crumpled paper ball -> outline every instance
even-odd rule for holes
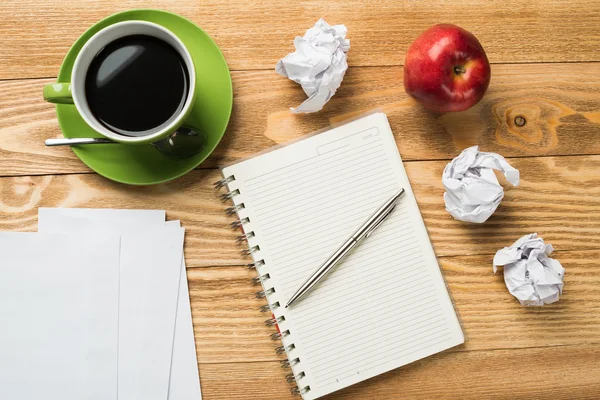
[[[466,149],[449,163],[443,171],[442,182],[446,190],[444,197],[446,209],[456,220],[477,223],[483,223],[494,213],[504,196],[504,191],[494,173],[493,169],[503,172],[509,182],[514,186],[519,186],[519,171],[511,166],[500,154],[478,151],[478,145]]]
[[[550,244],[545,244],[542,238],[533,233],[522,237],[509,247],[503,248],[496,253],[493,262],[493,272],[497,272],[497,266],[504,266],[504,279],[509,292],[518,299],[521,304],[527,306],[540,306],[558,301],[563,289],[564,269],[559,261],[548,257],[554,250]]]
[[[288,78],[301,85],[308,98],[299,107],[290,109],[295,113],[309,113],[321,110],[340,86],[348,66],[347,61],[347,53],[350,47],[350,41],[346,39],[347,29],[344,25],[331,26],[321,18],[312,28],[308,29],[303,37],[295,37],[294,44],[296,51],[289,54],[278,62],[276,66],[276,72],[282,76]]]

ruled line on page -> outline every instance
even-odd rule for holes
[[[342,184],[337,185],[333,184],[327,189],[321,188],[315,188],[302,194],[292,201],[291,200],[278,204],[279,212],[276,214],[269,213],[269,210],[264,208],[256,211],[259,215],[263,214],[268,216],[261,220],[265,225],[274,220],[278,220],[283,215],[290,217],[302,217],[302,213],[310,211],[310,207],[314,207],[314,203],[305,201],[309,196],[315,201],[323,200],[322,206],[338,207],[343,202],[344,196],[355,193],[359,193],[359,189],[371,187],[385,182],[386,177],[389,181],[389,176],[384,176],[377,178],[372,178],[368,177],[356,180],[356,186],[351,188],[346,187]],[[346,201],[355,201],[354,197],[349,197]],[[323,213],[326,213],[327,208],[323,208]]]
[[[331,253],[335,250],[336,244],[339,245],[348,238],[351,233],[357,229],[366,218],[358,218],[351,216],[347,218],[333,221],[328,224],[322,225],[316,225],[315,229],[321,233],[312,235],[307,232],[296,233],[289,238],[287,236],[283,245],[279,247],[278,251],[285,254],[277,260],[284,261],[292,261],[296,258],[298,254],[305,255],[306,247],[312,242],[319,242],[318,252],[327,252]],[[403,224],[410,220],[410,216],[402,215],[394,221]],[[359,245],[351,254],[360,254],[365,246]],[[394,226],[383,225],[380,233],[392,230]],[[370,209],[361,210],[360,216],[367,215],[365,211],[370,211]]]
[[[443,334],[441,335],[439,329],[443,329],[443,327],[447,325],[445,321],[437,325],[431,326],[421,332],[417,330],[413,335],[409,331],[410,339],[399,338],[403,340],[391,340],[392,344],[396,343],[396,346],[387,346],[387,354],[381,354],[378,352],[369,351],[363,352],[359,351],[355,345],[354,354],[346,354],[344,361],[341,367],[334,371],[328,361],[333,360],[330,358],[319,366],[321,368],[315,368],[315,372],[325,377],[331,370],[332,375],[338,374],[342,374],[346,371],[356,368],[350,363],[357,359],[361,359],[365,368],[369,365],[367,361],[375,359],[374,363],[384,363],[388,358],[397,357],[400,352],[406,349],[417,348],[421,345],[428,343],[437,336],[444,336],[447,332],[443,330]],[[379,347],[383,347],[389,343],[383,342],[379,342]],[[368,350],[368,347],[364,346],[359,349],[362,350]],[[377,341],[369,344],[378,345]]]
[[[448,333],[441,335],[433,333],[435,334],[429,337],[431,338],[424,342],[416,349],[403,353],[404,357],[419,352],[438,345],[452,338],[452,335]],[[363,370],[376,366],[384,364],[394,359],[395,353],[391,353],[391,356],[386,357],[383,359],[372,360],[375,356],[369,357],[372,361],[366,363]],[[324,385],[333,383],[336,378],[332,376],[321,375],[323,379],[317,379],[318,384]],[[338,381],[340,378],[344,379],[352,375],[341,375],[345,372],[340,370]],[[406,348],[410,346],[399,346],[401,347]],[[352,369],[346,368],[346,372]]]
[[[261,202],[264,198],[268,198],[269,203],[274,202],[285,196],[285,200],[290,201],[298,198],[293,195],[305,195],[311,191],[322,190],[331,186],[329,185],[344,185],[344,180],[350,176],[355,176],[359,172],[364,179],[378,177],[382,177],[377,173],[387,166],[383,164],[388,160],[386,160],[380,150],[373,159],[360,163],[355,164],[343,170],[336,172],[335,180],[329,179],[322,181],[316,184],[314,180],[320,180],[323,173],[326,169],[316,164],[310,168],[316,172],[313,177],[298,181],[287,178],[274,183],[271,188],[260,187],[259,191],[255,193],[251,193],[257,202]],[[247,193],[252,191],[246,189]]]
[[[353,332],[343,332],[357,334],[361,332],[360,327],[366,325],[369,320],[367,316],[361,319],[354,318],[360,313],[358,312],[382,318],[384,311],[393,309],[393,305],[389,304],[377,306],[368,300],[362,299],[366,303],[362,308],[356,307],[352,314],[348,314],[340,313],[327,316],[320,315],[312,321],[299,321],[297,324],[299,328],[309,330],[323,323],[330,323],[330,325],[336,325],[335,331],[348,330],[353,330]],[[406,303],[402,305],[411,310],[398,310],[398,315],[406,315],[402,313],[417,309],[423,304],[427,304],[432,307],[436,304],[432,298],[433,294],[420,295],[416,290],[398,297],[398,301],[402,301]],[[315,342],[306,347],[311,348],[319,349],[321,343]],[[426,284],[421,283],[416,287],[424,292],[428,288]],[[379,292],[378,295],[389,294],[393,289],[388,286],[388,290]],[[326,337],[328,333],[328,329],[324,329],[321,337]],[[345,335],[340,335],[340,341],[344,340]],[[393,330],[396,331],[402,330],[399,328]],[[356,306],[357,302],[352,303]]]
[[[361,148],[352,148],[324,155],[316,155],[297,163],[288,165],[259,176],[264,179],[257,179],[257,177],[252,177],[245,182],[249,183],[252,182],[252,186],[269,189],[283,177],[290,180],[298,176],[302,176],[308,178],[315,177],[312,175],[305,175],[305,169],[310,169],[316,164],[322,168],[326,168],[331,165],[336,165],[337,168],[346,165],[351,164],[356,160],[352,157],[357,154],[362,154],[370,156],[373,154],[373,149],[378,149],[382,147],[381,143],[376,142]],[[340,163],[336,161],[344,160]]]
[[[336,210],[336,213],[324,213],[323,218],[311,218],[309,222],[305,220],[295,221],[299,224],[292,229],[286,228],[284,224],[270,224],[262,228],[264,235],[277,235],[285,232],[285,236],[277,236],[278,240],[286,240],[310,232],[318,231],[322,226],[335,227],[336,221],[344,221],[349,219],[356,220],[356,213],[363,213],[376,209],[372,206],[375,204],[371,195],[365,196],[358,195],[351,201],[343,201],[336,206],[331,208]],[[380,200],[383,194],[390,191],[385,187],[381,189],[373,191]],[[400,203],[397,207],[404,207]]]
[[[411,312],[416,311],[423,312],[419,314],[419,318],[423,318],[431,314],[436,314],[434,318],[444,318],[438,314],[440,310],[435,307],[435,302],[428,302],[425,300],[433,298],[434,295],[431,295],[418,302],[418,305],[411,309]],[[319,345],[319,343],[316,343],[311,346],[305,346],[306,351],[316,350],[315,353],[317,359],[323,354],[327,354],[328,350],[323,351]],[[337,343],[343,345],[363,340],[363,335],[347,336],[347,340],[343,342],[338,339]],[[382,316],[378,313],[372,313],[374,319],[366,322],[376,322]],[[417,324],[419,320],[411,320],[411,326],[406,328],[410,328],[410,332],[414,332],[415,324]],[[387,332],[392,335],[396,335],[399,336],[402,330],[395,330]],[[324,341],[331,338],[325,335],[321,335],[321,339]],[[399,313],[395,319],[397,321],[400,315],[406,316],[406,313]],[[386,335],[380,333],[376,336],[380,339]],[[380,331],[376,323],[375,324],[375,330]],[[366,332],[362,331],[361,333],[363,334]],[[406,303],[410,304],[412,303],[408,302]]]
[[[296,285],[299,280],[303,280],[314,271],[319,264],[316,260],[323,260],[333,252],[329,250],[321,252],[315,257],[298,264],[289,263],[297,268],[288,268],[293,272],[286,274],[286,278],[281,280],[281,284],[287,287],[289,283]],[[345,272],[351,270],[350,266],[357,263],[361,263],[361,267],[365,268],[383,262],[382,260],[377,259],[369,263],[364,259],[369,257],[371,250],[357,249],[344,260],[338,268]],[[379,248],[385,248],[385,244],[393,243],[397,239],[394,237],[377,243]],[[416,242],[410,241],[405,241],[398,250],[408,247],[414,246]],[[393,253],[389,256],[389,252],[386,261],[393,261],[398,259],[398,255]],[[414,260],[411,256],[410,260],[405,257],[405,261]],[[302,257],[296,257],[297,262]],[[363,254],[364,258],[359,257]],[[414,232],[408,232],[409,235]],[[324,281],[323,285],[327,284]]]
[[[297,203],[299,199],[305,200],[309,196],[317,193],[322,197],[333,199],[332,190],[338,190],[341,188],[352,189],[345,186],[346,181],[340,180],[343,178],[347,179],[351,177],[356,177],[359,173],[361,176],[360,180],[364,182],[370,179],[375,179],[384,177],[379,173],[383,170],[389,168],[385,163],[386,159],[379,158],[374,162],[369,164],[362,168],[351,169],[343,173],[339,173],[334,180],[328,179],[323,181],[318,184],[313,183],[307,183],[306,187],[300,187],[296,186],[285,189],[284,187],[274,188],[269,191],[264,190],[253,197],[258,204],[265,198],[268,200],[268,204],[279,204],[284,205]],[[256,212],[260,211],[262,207],[257,207]],[[360,190],[355,189],[357,193]],[[283,198],[283,202],[279,200]]]
[[[346,362],[350,363],[355,358],[362,358],[365,353],[372,353],[374,349],[403,341],[407,343],[409,338],[418,337],[418,340],[411,340],[413,344],[423,341],[427,338],[426,334],[434,334],[446,325],[446,321],[443,316],[437,315],[432,318],[425,319],[414,322],[412,328],[403,332],[387,331],[383,334],[376,334],[377,341],[372,341],[366,346],[361,346],[362,354],[356,354],[353,358],[350,354],[359,341],[355,341],[347,345],[338,341],[338,351],[341,349],[347,353]],[[320,364],[322,369],[315,369],[316,372],[324,375],[325,370],[329,369],[328,361],[336,351],[323,352],[319,351],[314,353],[311,359]],[[342,374],[343,370],[338,370],[335,374]]]
[[[338,231],[345,231],[355,230],[361,225],[357,223],[355,218],[349,218],[342,220],[336,220],[335,224],[329,223],[319,227],[320,235],[298,234],[291,236],[287,236],[277,250],[284,252],[289,256],[306,250],[296,244],[301,242],[303,246],[309,246],[319,244],[324,248],[328,248],[336,244],[341,245],[343,240],[347,239],[347,235],[337,235]],[[404,215],[398,222],[405,223],[410,220]],[[381,232],[393,229],[391,227],[386,226],[381,228]],[[339,237],[345,237],[341,241]],[[358,249],[354,251],[358,252]]]
[[[389,282],[385,284],[376,285],[374,291],[355,294],[353,301],[356,303],[370,298],[368,294],[372,296],[375,292],[378,296],[382,296],[396,290],[404,289],[402,295],[397,297],[397,299],[405,301],[404,305],[412,305],[411,299],[417,301],[414,294],[427,288],[427,282],[421,275],[412,280],[407,278],[406,285],[412,285],[408,289],[402,286],[398,286],[397,282]],[[303,312],[303,319],[297,319],[299,324],[306,328],[311,328],[319,324],[321,320],[327,320],[334,322],[336,318],[344,318],[344,315],[337,312],[334,307],[329,307],[329,314],[325,311],[317,312],[313,309],[314,313]],[[372,305],[365,302],[362,307],[357,307],[353,309],[354,312],[365,311]],[[383,310],[388,304],[379,304],[378,310]],[[420,299],[428,299],[428,296],[421,296]]]

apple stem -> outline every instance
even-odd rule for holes
[[[466,71],[464,67],[465,66],[459,65],[455,66],[454,67],[454,73],[457,75],[461,75],[465,73]]]

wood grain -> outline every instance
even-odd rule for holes
[[[597,388],[598,347],[590,345],[600,343],[600,295],[596,290],[600,282],[600,273],[595,262],[600,258],[600,250],[587,251],[558,251],[556,256],[566,268],[565,290],[560,302],[543,308],[522,308],[507,291],[500,275],[491,273],[491,254],[459,257],[442,257],[440,261],[468,339],[466,344],[443,354],[419,362],[335,394],[330,398],[391,398],[397,395],[403,398],[508,398],[518,395],[532,399],[552,391],[556,398],[591,398]],[[1,230],[35,230],[37,206],[96,207],[109,205],[116,208],[141,207],[168,209],[168,219],[181,219],[188,232],[186,252],[193,320],[203,387],[207,399],[286,398],[288,388],[283,378],[284,372],[275,361],[281,358],[273,352],[278,343],[268,339],[272,329],[262,324],[266,316],[257,310],[263,302],[252,297],[256,288],[248,282],[255,273],[239,266],[193,268],[216,263],[240,263],[230,232],[215,225],[228,222],[208,183],[217,177],[215,171],[196,171],[185,178],[169,184],[148,188],[132,188],[110,183],[94,175],[0,178]],[[599,157],[559,157],[516,160],[521,168],[537,164],[540,172],[550,173],[539,166],[543,162],[564,162],[570,169],[567,173],[579,177],[582,171],[572,167],[577,160],[586,165],[598,165]],[[429,172],[438,162],[408,163],[410,178],[415,182],[413,168]],[[577,193],[577,186],[557,190],[553,196],[569,204],[569,192]],[[544,376],[543,385],[539,380],[540,368],[531,368],[531,361],[551,372]],[[552,180],[551,186],[564,185],[568,178],[562,176]],[[563,225],[572,231],[579,229],[577,221],[573,219],[570,226],[564,220]],[[584,214],[588,209],[585,199],[577,201]],[[424,197],[419,192],[426,184],[414,185],[418,198]],[[428,217],[427,225],[432,226],[434,218]],[[589,219],[596,222],[591,210]],[[581,190],[587,190],[579,180]],[[507,348],[520,350],[508,352]]]
[[[540,308],[526,308],[521,306],[506,289],[501,271],[495,275],[492,271],[492,256],[445,257],[439,260],[461,320],[467,339],[465,344],[449,351],[454,352],[480,350],[590,344],[600,344],[600,294],[596,289],[600,283],[600,270],[595,263],[600,257],[600,250],[590,251],[558,252],[554,255],[565,266],[565,289],[558,303]],[[276,330],[266,327],[263,322],[270,316],[257,310],[265,301],[254,299],[254,293],[262,288],[250,285],[250,279],[257,274],[243,267],[210,267],[206,268],[190,268],[188,272],[199,363],[282,360],[273,350],[281,344],[268,338]]]
[[[597,225],[600,208],[600,156],[518,158],[510,161],[522,172],[523,180],[521,187],[507,189],[505,201],[491,220],[483,225],[464,224],[452,219],[444,210],[440,177],[445,162],[407,162],[407,170],[438,256],[476,254],[480,256],[466,258],[442,257],[441,261],[470,341],[461,350],[490,348],[540,346],[599,342],[599,295],[593,289],[600,281],[594,261],[600,258],[598,251],[565,252],[571,250],[600,249],[600,230]],[[169,219],[180,219],[186,228],[186,254],[199,355],[203,362],[249,361],[272,360],[277,358],[272,351],[275,346],[268,338],[271,331],[261,323],[266,318],[256,310],[264,303],[253,298],[253,294],[258,288],[248,285],[253,273],[239,266],[248,261],[239,255],[240,247],[233,242],[235,234],[226,226],[232,219],[224,215],[223,208],[210,184],[220,178],[217,170],[196,171],[171,183],[150,187],[130,187],[113,183],[93,174],[52,176],[0,178],[0,230],[36,230],[37,207],[101,207],[167,209]],[[523,234],[537,231],[563,253],[558,253],[568,272],[565,294],[561,303],[541,309],[523,309],[506,291],[501,276],[491,274],[491,259],[496,250],[511,243]]]
[[[597,399],[600,389],[600,238],[600,2],[593,0],[490,1],[486,0],[413,2],[396,0],[305,0],[301,1],[235,0],[136,1],[132,0],[65,1],[11,0],[0,4],[0,230],[36,231],[38,206],[167,209],[169,219],[180,219],[186,228],[186,261],[203,395],[206,400],[293,399],[274,348],[280,344],[269,339],[273,329],[262,324],[266,316],[257,310],[265,301],[253,298],[257,288],[248,282],[256,273],[241,266],[248,261],[241,257],[223,209],[211,184],[220,177],[215,168],[378,107],[387,113],[427,227],[469,341],[460,346],[335,393],[326,399]],[[52,82],[71,44],[93,23],[115,12],[142,6],[180,13],[202,27],[220,46],[232,71],[235,97],[232,119],[223,142],[201,168],[171,183],[150,187],[130,187],[110,182],[92,173],[66,148],[44,148],[43,139],[61,136],[53,106],[41,100],[42,85]],[[466,112],[441,115],[427,112],[407,97],[402,87],[402,65],[408,45],[427,27],[440,22],[456,23],[473,32],[481,41],[492,64],[492,82],[483,102]],[[351,66],[339,91],[321,113],[296,117],[287,110],[305,99],[301,88],[273,72],[276,61],[293,50],[292,41],[322,16],[329,22],[347,24],[352,45],[348,58]],[[482,150],[502,153],[522,173],[520,187],[506,187],[506,196],[496,214],[484,225],[457,223],[444,209],[440,176],[445,165],[464,148],[477,143]],[[555,256],[566,268],[564,293],[558,303],[540,308],[522,308],[506,289],[501,272],[492,274],[491,261],[496,250],[535,230],[556,248]],[[526,118],[524,127],[515,126],[515,117]]]
[[[80,161],[69,148],[49,148],[44,145],[45,139],[52,137],[62,137],[56,116],[55,107],[42,99],[42,89],[44,84],[55,81],[51,80],[28,80],[6,81],[0,82],[0,91],[2,95],[0,99],[0,175],[5,176],[19,175],[76,172],[91,172],[91,170]]]
[[[453,399],[473,400],[488,399],[512,399],[545,400],[550,398],[560,400],[585,399],[596,400],[600,391],[600,346],[595,345],[511,350],[483,351],[463,353],[442,353],[379,376],[323,398],[327,400],[372,399],[402,399],[406,400]],[[206,398],[217,400],[266,399],[295,400],[299,398],[289,394],[289,387],[284,378],[286,370],[281,369],[277,363],[245,363],[241,364],[219,364],[201,365],[202,386],[203,394]]]
[[[517,218],[506,215],[499,218],[483,231],[472,225],[461,224],[442,214],[441,193],[434,197],[435,189],[430,191],[426,180],[422,181],[415,171],[442,170],[438,162],[415,162],[407,165],[438,255],[446,251],[451,254],[484,253],[476,256],[442,257],[440,261],[467,335],[468,342],[454,351],[568,345],[600,343],[600,271],[597,267],[600,250],[576,250],[581,247],[598,245],[598,220],[600,183],[596,177],[595,190],[581,178],[583,165],[600,167],[600,157],[591,157],[571,157],[520,159],[517,166],[540,179],[541,174],[554,175],[547,168],[554,163],[564,162],[569,169],[566,174],[551,179],[536,188],[536,196],[553,200],[537,208],[551,216],[547,219],[527,218],[534,206],[525,204],[533,191],[527,180],[521,188],[509,190],[503,209],[516,207]],[[215,171],[197,171],[171,184],[147,188],[132,188],[110,183],[94,175],[0,178],[0,230],[36,230],[37,206],[140,208],[162,208],[168,210],[168,219],[181,219],[186,231],[186,258],[197,347],[200,363],[278,360],[273,349],[279,344],[270,340],[269,335],[275,331],[262,323],[268,316],[257,311],[264,301],[255,299],[253,293],[261,289],[249,283],[255,273],[239,265],[248,261],[240,257],[231,231],[226,228],[227,218],[208,183],[216,179]],[[564,293],[559,303],[541,308],[523,308],[506,290],[501,273],[492,274],[493,253],[522,234],[545,225],[549,226],[540,233],[559,250],[556,255],[566,268]],[[579,214],[569,214],[566,207],[577,207]],[[586,235],[592,236],[581,245],[577,240]],[[517,202],[519,192],[527,194]],[[424,207],[423,198],[432,202]],[[599,177],[600,170],[589,172]],[[555,165],[556,170],[564,170],[561,165]],[[578,178],[570,181],[569,174]],[[580,159],[579,170],[575,160]]]
[[[598,42],[600,31],[600,3],[594,0],[555,1],[551,0],[528,2],[516,0],[499,1],[477,0],[449,4],[443,1],[425,2],[342,0],[275,1],[261,0],[202,1],[190,0],[171,1],[149,0],[142,3],[134,0],[66,1],[11,0],[0,3],[0,52],[3,58],[0,68],[0,79],[56,76],[60,65],[70,46],[86,29],[102,18],[119,11],[141,7],[166,9],[188,18],[203,28],[219,44],[232,70],[273,69],[277,60],[293,50],[292,41],[295,36],[301,35],[321,17],[333,24],[346,24],[352,46],[348,62],[353,66],[398,65],[403,63],[405,52],[411,42],[423,31],[433,24],[444,22],[457,24],[473,32],[480,39],[492,63],[599,61]]]
[[[509,158],[510,163],[521,171],[521,186],[513,188],[502,179],[505,188],[505,198],[496,213],[484,224],[469,224],[454,220],[444,209],[441,175],[446,161],[409,162],[405,165],[433,244],[438,256],[481,254],[493,254],[499,249],[512,243],[522,235],[536,231],[559,250],[600,249],[600,228],[597,223],[600,217],[600,156]],[[114,183],[93,174],[53,176],[0,178],[0,230],[36,230],[37,206],[62,207],[98,207],[166,209],[171,219],[181,219],[188,231],[186,257],[190,266],[239,265],[246,262],[239,254],[240,248],[235,245],[236,232],[232,232],[227,226],[234,218],[227,217],[223,211],[226,206],[217,199],[211,183],[221,178],[217,170],[197,170],[171,183],[149,187],[131,187]]]
[[[574,64],[494,65],[492,84],[482,102],[466,112],[441,115],[427,112],[408,98],[403,89],[400,67],[351,68],[338,92],[322,112],[307,116],[290,114],[288,107],[302,103],[304,95],[299,86],[269,71],[236,72],[232,74],[235,94],[233,115],[225,137],[212,156],[200,167],[208,168],[226,164],[324,127],[378,107],[387,113],[404,160],[452,159],[464,148],[478,143],[483,150],[498,152],[506,156],[589,154],[600,154],[600,86],[600,63]],[[44,148],[43,141],[47,138],[61,136],[53,106],[44,102],[41,97],[42,86],[52,80],[0,81],[0,175],[31,175],[61,173],[90,172],[68,148]],[[524,116],[527,122],[522,128],[514,124],[516,116]]]

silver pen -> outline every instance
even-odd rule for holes
[[[391,213],[394,209],[399,198],[404,194],[405,190],[400,189],[368,218],[349,238],[320,266],[294,294],[289,300],[285,307],[289,307],[303,297],[322,279],[363,239],[367,238]]]

